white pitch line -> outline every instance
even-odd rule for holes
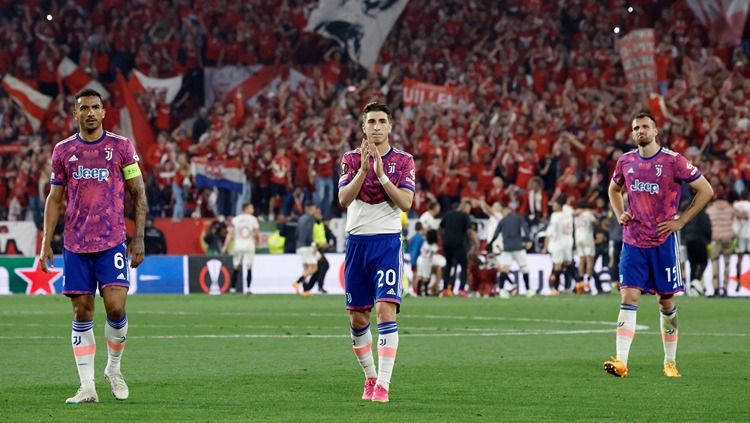
[[[616,322],[544,319],[516,318],[479,316],[446,316],[427,315],[418,317],[434,320],[454,320],[487,321],[522,322],[531,323],[547,323],[558,324],[615,326]],[[311,329],[336,328],[339,326],[308,326],[248,325],[208,324],[151,324],[145,323],[141,325],[132,324],[131,327],[167,328],[176,327],[195,327],[212,328],[217,327],[248,328],[271,329]],[[18,324],[10,323],[0,323],[0,326],[8,326],[13,327],[18,326],[39,327],[43,325],[37,323],[22,323]],[[491,330],[494,328],[461,328],[464,330],[472,330],[476,331]],[[636,324],[636,329],[640,331],[651,329],[646,325],[640,325]],[[48,324],[47,327],[62,327],[62,324]],[[328,317],[319,315],[312,314],[306,316],[319,317]],[[289,316],[289,314],[273,314],[279,316]],[[436,328],[433,330],[441,330],[446,328]],[[334,315],[340,317],[340,315]]]
[[[488,337],[513,336],[535,336],[597,334],[610,334],[616,331],[602,328],[601,330],[564,330],[500,331],[462,333],[458,332],[436,333],[417,333],[401,334],[405,337]],[[200,334],[196,335],[161,335],[129,336],[130,340],[139,339],[298,339],[302,338],[315,339],[346,339],[351,337],[347,334],[307,334],[303,335],[271,334]],[[0,336],[1,340],[52,340],[69,339],[64,336]],[[699,332],[680,334],[682,336],[708,336],[731,337],[750,337],[748,333],[712,333]],[[649,335],[660,335],[660,332],[650,331],[643,331],[637,333]]]

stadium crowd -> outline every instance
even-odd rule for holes
[[[152,217],[205,217],[236,214],[236,205],[250,198],[262,220],[301,214],[305,200],[315,199],[327,219],[341,214],[336,195],[337,164],[343,152],[357,146],[362,136],[358,111],[368,101],[382,100],[395,109],[392,144],[415,155],[418,185],[411,217],[422,215],[431,201],[439,203],[443,212],[453,209],[461,199],[469,199],[474,217],[487,217],[482,205],[497,202],[542,223],[550,214],[549,202],[563,198],[570,204],[593,210],[602,233],[608,209],[606,187],[616,159],[630,146],[630,119],[636,112],[650,108],[660,121],[660,143],[697,163],[714,187],[716,198],[733,202],[750,190],[750,68],[748,48],[713,45],[685,1],[611,0],[600,2],[575,0],[541,1],[445,1],[411,0],[384,43],[374,71],[367,72],[332,41],[305,30],[308,15],[318,2],[311,0],[202,1],[76,0],[41,8],[34,2],[0,2],[0,74],[12,74],[55,100],[39,130],[34,130],[17,103],[0,90],[0,220],[42,219],[43,199],[49,187],[51,146],[76,130],[71,115],[71,95],[58,80],[55,69],[66,55],[113,93],[106,107],[117,110],[124,101],[115,81],[118,72],[126,75],[135,69],[153,77],[186,76],[182,91],[171,105],[159,93],[141,92],[138,99],[158,134],[156,145],[141,153],[148,172],[148,194]],[[205,67],[256,64],[322,64],[327,71],[306,89],[292,89],[289,80],[267,87],[252,103],[241,106],[223,99],[205,105],[203,75]],[[654,99],[629,92],[615,40],[636,28],[655,28],[657,40],[657,80],[664,101],[654,110]],[[242,199],[225,192],[196,188],[189,164],[194,157],[241,158],[250,189]],[[448,109],[430,102],[403,108],[404,78],[462,89],[469,101]],[[114,115],[107,130],[120,131]]]

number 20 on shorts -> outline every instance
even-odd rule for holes
[[[389,286],[394,286],[397,281],[397,275],[395,269],[389,269],[385,270],[377,270],[378,285],[377,283],[378,288],[382,287],[384,282]]]

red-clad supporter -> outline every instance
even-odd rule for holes
[[[276,153],[270,164],[270,196],[268,210],[269,219],[273,220],[272,216],[275,216],[276,212],[281,206],[281,202],[292,186],[292,162],[288,156],[286,147],[279,145],[276,149]]]
[[[491,204],[495,202],[499,202],[504,206],[508,204],[510,197],[506,188],[504,182],[502,178],[497,176],[492,179],[492,186],[486,194],[485,199],[488,204]]]
[[[303,138],[298,138],[294,143],[288,155],[291,162],[293,176],[292,181],[292,185],[307,190],[312,189],[310,161],[312,160],[311,156],[313,152],[308,151],[309,147],[303,146]]]
[[[531,147],[523,148],[523,158],[517,165],[517,169],[515,183],[516,186],[523,190],[526,190],[529,180],[536,174],[537,164],[536,155]]]
[[[142,156],[147,167],[147,168],[151,169],[161,163],[166,162],[167,144],[169,140],[169,135],[165,132],[160,132],[157,136],[157,142]]]

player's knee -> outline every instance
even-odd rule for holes
[[[370,313],[366,311],[356,311],[352,310],[350,313],[350,323],[353,328],[358,330],[365,328],[369,324],[370,318]]]
[[[675,302],[674,296],[671,294],[667,294],[669,295],[660,295],[658,299],[658,301],[662,309],[666,309],[664,310],[670,309],[674,306]]]
[[[395,321],[397,313],[397,305],[393,303],[387,302],[379,302],[376,306],[377,316],[377,320],[379,323],[386,322]]]
[[[74,312],[75,320],[80,322],[85,321],[89,321],[93,320],[94,315],[94,311],[93,307],[90,307],[86,305],[75,305],[74,308]]]
[[[76,321],[88,321],[93,320],[94,314],[94,301],[92,296],[81,295],[72,298],[72,303],[74,315]]]
[[[629,288],[625,288],[621,290],[621,301],[623,304],[634,305],[639,305],[640,297],[640,291],[636,289]]]
[[[116,321],[122,320],[122,319],[125,315],[125,309],[124,305],[117,305],[115,306],[109,306],[107,309],[107,315],[108,319]]]

